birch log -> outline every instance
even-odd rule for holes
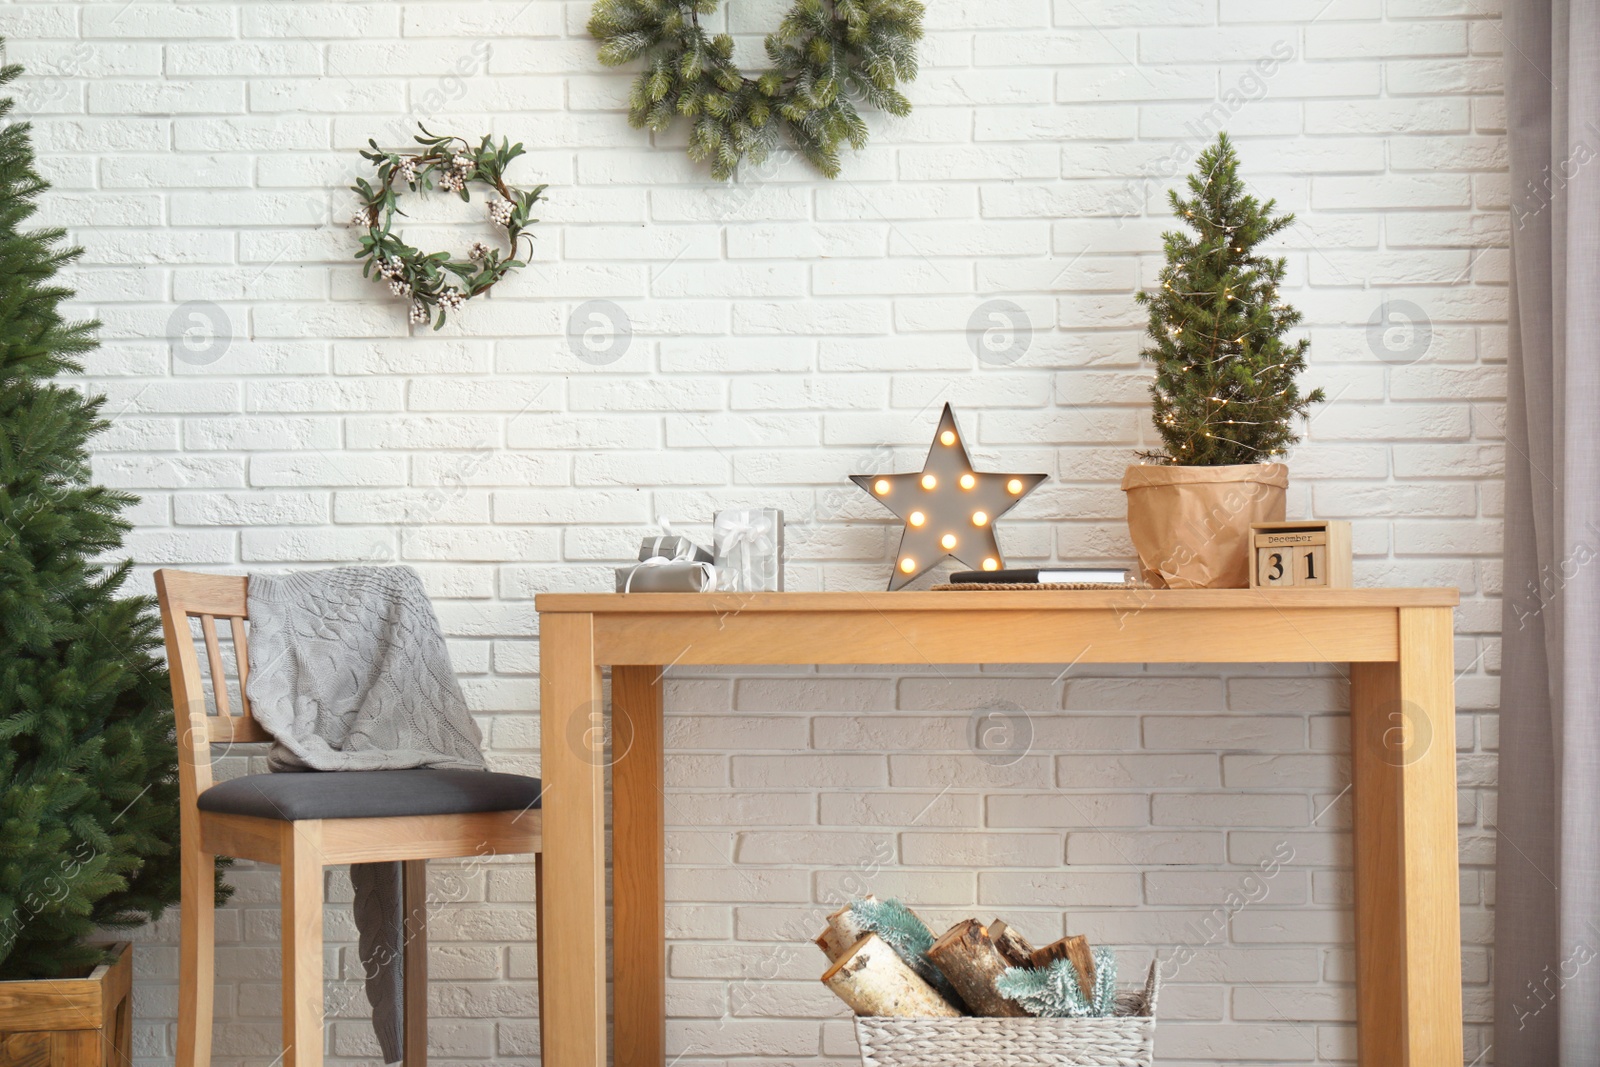
[[[974,1015],[989,1017],[1026,1017],[1029,1013],[1015,1002],[1000,995],[996,988],[996,980],[1010,965],[994,945],[986,928],[975,920],[969,919],[953,927],[937,940],[927,953],[928,958],[945,976]]]
[[[851,906],[847,905],[827,917],[827,927],[813,940],[832,963],[836,962],[853,948],[869,931],[861,927]]]
[[[961,1013],[953,1007],[928,983],[913,971],[892,949],[875,934],[867,934],[837,960],[822,977],[822,982],[858,1015],[902,1017],[958,1017]]]
[[[1085,996],[1092,997],[1095,988],[1096,974],[1092,952],[1086,936],[1074,934],[1035,951],[1032,957],[1032,967],[1043,968],[1058,959],[1067,959],[1071,961],[1078,975],[1081,988]]]

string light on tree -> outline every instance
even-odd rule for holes
[[[950,406],[946,404],[922,471],[914,473],[882,475],[851,475],[853,481],[905,522],[889,587],[891,591],[902,588],[950,556],[972,569],[997,570],[1004,566],[994,523],[1048,476],[1041,474],[986,473],[974,470],[963,437]]]

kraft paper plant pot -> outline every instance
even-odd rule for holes
[[[1245,588],[1248,584],[1250,523],[1284,520],[1288,470],[1284,464],[1245,464],[1220,466],[1138,465],[1127,468],[1121,487],[1127,495],[1129,531],[1140,561],[1142,577],[1155,588]]]

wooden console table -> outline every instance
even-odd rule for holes
[[[544,863],[543,1029],[546,1067],[607,1067],[605,773],[602,667],[612,667],[612,730],[626,751],[613,767],[615,1067],[663,1067],[665,970],[662,673],[673,665],[1328,662],[1350,664],[1355,851],[1358,1056],[1361,1067],[1461,1067],[1462,1050],[1452,623],[1455,589],[684,594],[540,594]]]

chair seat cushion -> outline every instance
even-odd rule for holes
[[[197,806],[204,811],[287,821],[462,814],[539,808],[541,787],[539,778],[475,770],[425,769],[271,773],[250,775],[222,782],[200,794]]]

